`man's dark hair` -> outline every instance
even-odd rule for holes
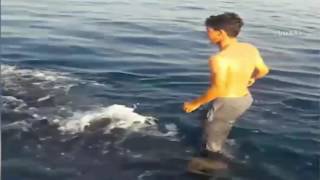
[[[234,13],[226,12],[227,13],[220,14],[215,16],[213,15],[207,18],[205,22],[205,25],[216,30],[224,30],[227,34],[228,36],[233,37],[237,37],[238,33],[239,35],[240,30],[243,25],[243,21],[242,20],[238,15]]]

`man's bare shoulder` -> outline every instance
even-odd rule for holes
[[[227,63],[228,62],[224,61],[224,58],[221,54],[217,53],[218,54],[211,55],[209,59],[209,66],[212,66],[219,67],[227,65]]]
[[[249,50],[257,52],[258,50],[258,48],[254,45],[250,43],[246,42],[242,42],[241,45]]]
[[[223,55],[220,53],[215,53],[217,54],[212,54],[209,58],[209,62],[211,62],[216,61],[216,62],[222,59],[223,59]]]

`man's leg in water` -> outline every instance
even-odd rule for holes
[[[224,144],[228,136],[233,125],[240,116],[252,105],[253,99],[250,93],[248,95],[241,97],[229,98],[231,97],[221,98],[217,98],[213,103],[213,107],[208,111],[207,118],[204,123],[204,132],[205,148],[208,153],[217,154],[221,153]]]

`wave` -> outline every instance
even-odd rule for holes
[[[140,131],[155,136],[170,137],[173,141],[177,134],[177,127],[173,124],[164,124],[164,130],[160,131],[157,126],[157,120],[155,117],[142,115],[134,111],[138,106],[130,107],[118,104],[106,105],[102,104],[98,101],[95,101],[91,93],[108,87],[106,85],[93,80],[83,79],[71,73],[63,72],[58,72],[53,70],[31,69],[8,65],[2,65],[1,68],[4,85],[2,98],[4,110],[4,123],[3,130],[12,129],[19,129],[25,131],[32,129],[32,124],[38,121],[44,120],[53,125],[57,125],[58,130],[63,134],[70,134],[81,133],[87,131],[98,131],[103,130],[103,133],[109,133],[114,129],[120,128],[129,131]],[[133,74],[123,74],[125,78]],[[132,75],[139,77],[139,75]]]

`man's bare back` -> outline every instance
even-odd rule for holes
[[[244,96],[249,93],[248,86],[252,84],[253,79],[255,79],[257,74],[254,72],[259,72],[260,76],[261,75],[265,74],[268,70],[261,57],[258,50],[252,45],[248,43],[243,43],[235,42],[229,46],[215,55],[211,57],[209,61],[220,61],[218,62],[209,62],[209,66],[214,66],[214,64],[219,64],[219,68],[215,67],[210,67],[216,71],[213,76],[219,73],[224,73],[223,78],[217,81],[223,82],[224,86],[224,91],[221,92],[218,97],[240,97]]]

